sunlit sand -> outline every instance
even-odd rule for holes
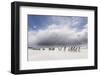
[[[47,60],[53,60],[66,59],[81,59],[88,58],[88,49],[86,48],[80,48],[80,51],[68,51],[68,47],[66,50],[61,49],[63,50],[58,50],[58,48],[55,48],[55,50],[50,50],[47,48],[44,49],[46,50],[41,49],[39,50],[35,50],[28,48],[28,61],[32,61],[36,60],[34,61]]]

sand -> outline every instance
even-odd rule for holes
[[[88,49],[84,48],[81,48],[80,51],[81,52],[77,51],[78,52],[72,51],[68,51],[68,49],[67,49],[64,51],[63,49],[59,51],[58,48],[54,48],[56,49],[54,51],[50,50],[47,48],[44,49],[46,50],[39,49],[41,50],[38,50],[28,49],[28,61],[34,61],[47,60],[53,60],[66,59],[79,59],[88,58]]]

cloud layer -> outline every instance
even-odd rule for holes
[[[84,25],[84,28],[80,30],[77,30],[77,26],[76,28],[72,28],[69,24],[63,23],[65,24],[60,23],[59,25],[55,24],[47,25],[49,26],[45,29],[41,29],[37,31],[32,30],[34,31],[29,31],[28,34],[28,47],[50,47],[65,46],[72,46],[77,45],[75,46],[79,45],[77,46],[82,45],[87,45],[87,39],[88,41],[87,36],[88,36],[87,29],[87,25],[88,24]],[[78,21],[74,21],[77,23],[73,23],[74,25],[77,24]]]

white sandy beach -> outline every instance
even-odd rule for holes
[[[60,51],[56,48],[53,52],[51,49],[51,51],[47,49],[49,48],[44,49],[46,50],[39,49],[41,50],[36,50],[28,49],[28,61],[32,61],[36,60],[34,61],[47,60],[53,60],[66,59],[79,59],[88,58],[88,49],[84,48],[82,48],[81,47],[80,52],[73,52],[66,50],[65,51],[63,50]]]

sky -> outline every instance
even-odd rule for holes
[[[80,45],[85,44],[86,46],[87,42],[87,38],[88,32],[87,34],[88,19],[87,17],[73,16],[61,16],[45,15],[28,15],[28,46],[30,47],[34,47],[49,46],[63,46],[67,45],[65,46]]]
[[[69,24],[69,26],[75,26],[75,27],[80,29],[84,27],[85,24],[87,24],[87,17],[83,17],[73,16],[57,16],[43,15],[28,15],[28,26],[29,30],[28,28],[29,31],[34,30],[44,29],[45,28],[49,26],[47,25],[53,25],[51,24],[59,25],[63,24],[61,25],[65,24]]]

